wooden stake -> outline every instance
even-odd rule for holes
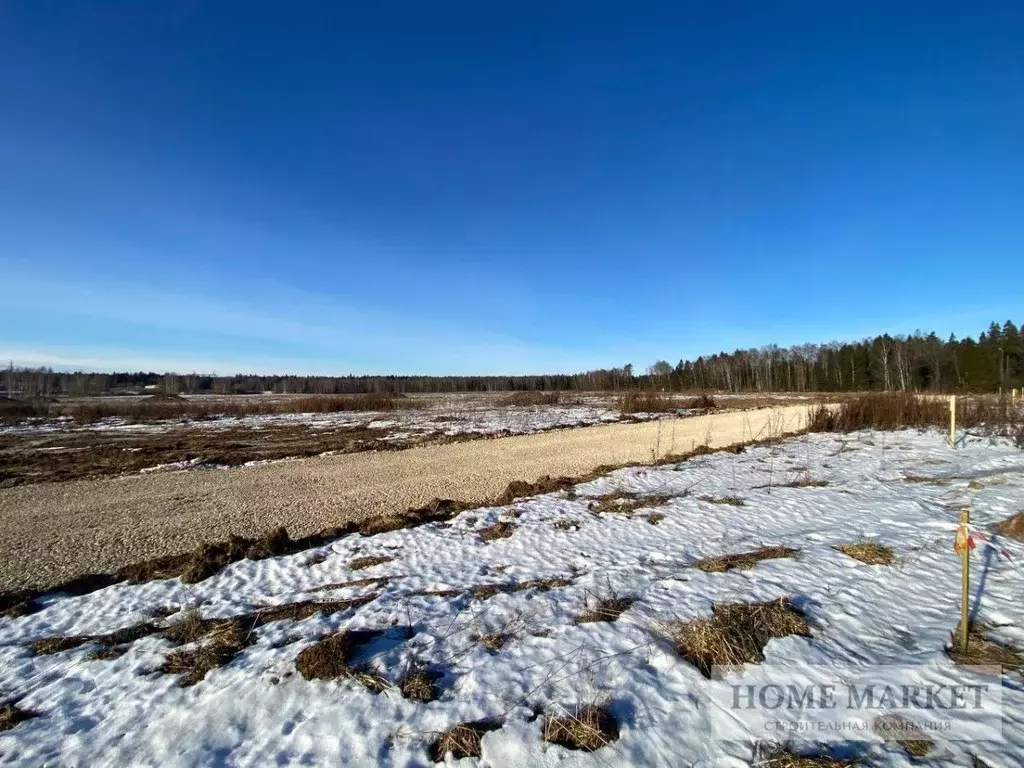
[[[949,443],[950,448],[955,448],[955,431],[956,409],[956,395],[951,395],[949,400],[950,414]]]
[[[959,630],[960,651],[967,652],[968,646],[970,583],[970,533],[968,528],[970,521],[970,512],[968,508],[961,511],[960,526],[956,534],[955,550],[961,555],[962,573],[961,615]]]

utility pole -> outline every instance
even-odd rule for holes
[[[13,361],[11,359],[8,372],[8,392],[7,394],[10,399],[14,399],[13,390],[14,370]]]

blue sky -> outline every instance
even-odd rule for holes
[[[333,373],[528,373],[647,363],[751,346],[845,339],[923,329],[974,335],[992,320],[1024,320],[1024,10],[1019,2],[538,3],[22,2],[0,4],[0,358],[64,368]]]

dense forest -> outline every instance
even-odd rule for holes
[[[16,397],[40,397],[163,392],[193,394],[251,394],[265,392],[307,394],[493,392],[535,390],[619,390],[631,387],[739,392],[892,390],[950,392],[995,392],[1024,385],[1024,332],[1008,320],[1003,326],[994,323],[977,338],[940,340],[934,333],[903,336],[884,335],[857,342],[807,344],[786,348],[769,346],[680,361],[675,365],[659,360],[640,374],[631,365],[572,374],[517,376],[279,376],[247,375],[222,376],[195,374],[54,372],[48,369],[11,369],[1,380],[0,387]]]

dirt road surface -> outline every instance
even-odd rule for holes
[[[719,447],[803,429],[808,413],[806,404],[643,423],[606,425],[405,450],[329,456],[232,469],[169,472],[0,488],[0,590],[28,587],[47,587],[86,572],[105,572],[155,556],[180,553],[232,534],[255,536],[283,524],[294,537],[376,514],[401,512],[435,498],[473,500],[497,497],[513,480],[533,481],[544,475],[580,476],[604,464],[648,463],[667,454],[684,453],[702,444]]]

